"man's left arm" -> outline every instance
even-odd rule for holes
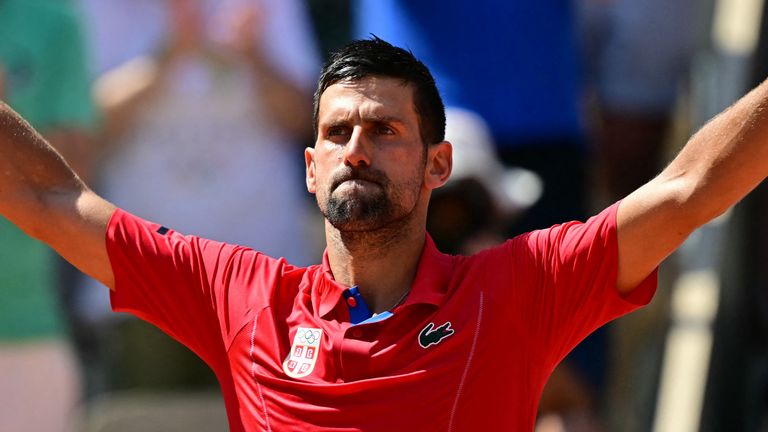
[[[724,212],[741,199],[764,180],[768,174],[768,81],[766,81],[714,118],[692,137],[680,153],[661,174],[625,198],[618,209],[617,226],[619,261],[617,289],[626,294],[641,282],[696,229]]]

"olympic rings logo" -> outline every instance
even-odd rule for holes
[[[305,344],[313,345],[319,339],[320,335],[320,330],[302,329],[297,332],[297,337],[299,342]]]

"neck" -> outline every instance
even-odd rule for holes
[[[328,255],[330,266],[336,281],[347,286],[357,286],[370,309],[376,314],[390,309],[404,297],[411,287],[423,249],[426,233],[425,218],[413,217],[403,222],[371,231],[351,232],[339,231],[326,221],[326,239],[328,247]]]

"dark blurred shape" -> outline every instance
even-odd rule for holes
[[[592,126],[596,146],[598,186],[604,195],[601,205],[621,199],[658,174],[665,157],[665,150],[680,92],[688,78],[692,58],[696,48],[695,39],[697,29],[697,2],[690,0],[657,0],[642,2],[627,0],[587,1],[580,3],[580,19],[586,47],[587,76],[594,98],[594,121]],[[684,20],[690,24],[681,25]]]
[[[439,248],[446,253],[469,255],[488,247],[496,246],[505,240],[504,230],[507,222],[520,217],[541,197],[542,187],[540,178],[532,172],[521,168],[509,168],[502,165],[495,153],[493,138],[487,123],[476,113],[462,108],[450,107],[446,110],[446,138],[453,146],[453,164],[451,176],[446,185],[433,191],[428,216],[427,227]]]
[[[331,52],[341,47],[349,41],[352,33],[351,24],[351,0],[308,0],[307,3],[312,20],[320,51],[322,54],[323,58],[327,58]]]
[[[474,178],[463,178],[449,183],[433,192],[427,219],[428,230],[439,249],[445,253],[456,254],[466,254],[467,246],[479,237],[487,235],[499,226],[499,213],[490,193],[480,181]]]

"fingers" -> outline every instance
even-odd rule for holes
[[[189,0],[170,0],[168,4],[169,49],[176,54],[184,54],[201,50],[203,48],[205,40],[203,15],[197,2]]]

